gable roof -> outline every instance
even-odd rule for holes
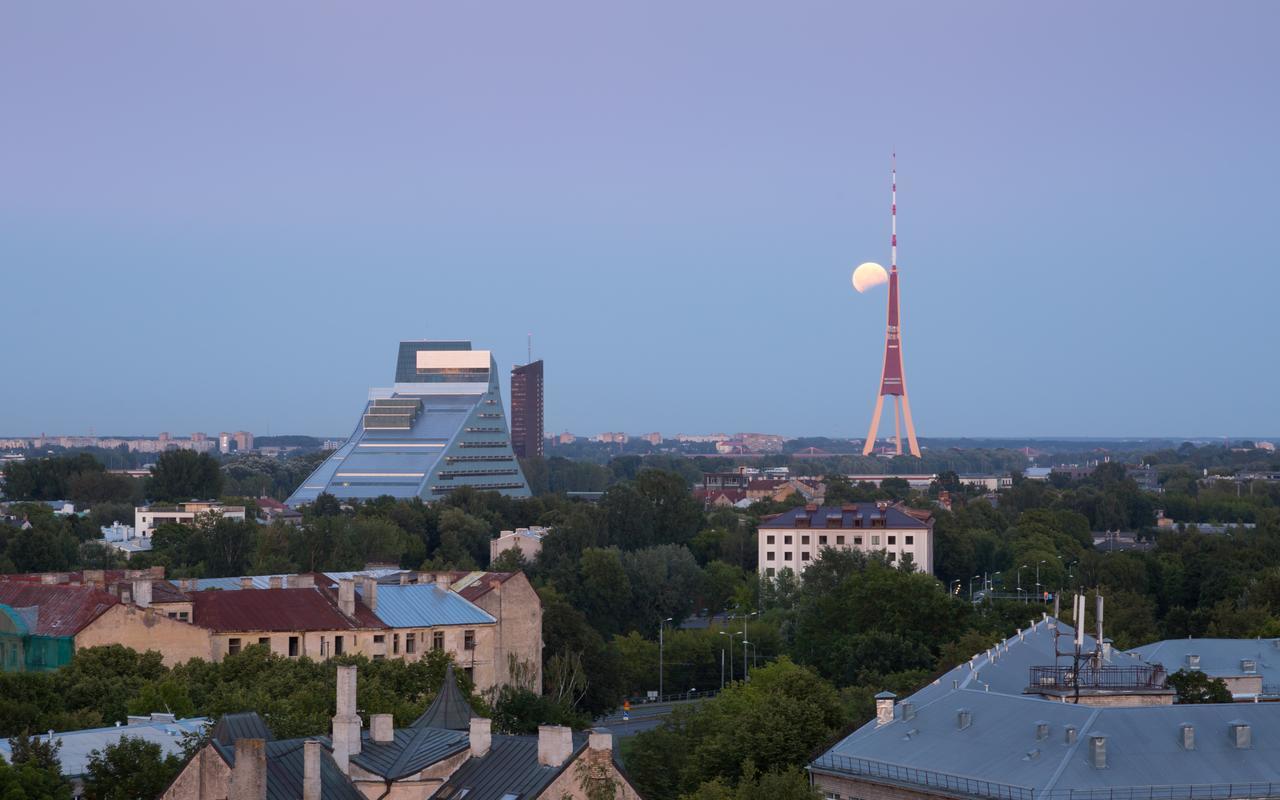
[[[213,631],[306,631],[381,628],[387,627],[361,604],[357,603],[355,619],[340,613],[332,592],[318,588],[298,588],[225,591],[201,591],[192,593],[192,623]]]
[[[469,732],[428,727],[412,727],[394,730],[393,742],[381,743],[373,741],[368,731],[362,733],[361,753],[351,756],[351,761],[366,770],[389,780],[399,780],[417,773],[443,759],[469,749]]]
[[[1186,638],[1154,642],[1128,651],[1132,655],[1150,662],[1163,664],[1169,673],[1188,668],[1188,655],[1198,655],[1198,669],[1211,677],[1261,677],[1263,696],[1275,696],[1277,685],[1280,685],[1280,639],[1242,639]],[[1242,662],[1253,661],[1253,671],[1247,673]],[[1237,693],[1236,698],[1251,697],[1253,694]]]
[[[27,622],[30,634],[42,636],[74,636],[112,606],[118,604],[119,600],[106,592],[91,586],[77,585],[49,585],[18,581],[0,581],[0,603],[13,609]],[[24,610],[35,608],[34,614]]]
[[[271,742],[275,737],[264,719],[256,712],[239,712],[226,714],[219,719],[210,732],[210,739],[217,741],[223,745],[232,746],[237,738],[256,738]]]
[[[451,776],[435,796],[443,798],[453,798],[463,789],[470,790],[465,794],[466,800],[500,800],[510,794],[520,798],[535,798],[580,755],[587,745],[588,736],[577,732],[573,737],[573,753],[563,764],[557,767],[544,766],[538,762],[538,737],[534,735],[496,735],[492,737],[490,750],[485,756],[468,758]]]
[[[446,667],[446,672],[437,696],[419,718],[411,725],[416,728],[426,727],[460,731],[469,731],[470,721],[474,715],[469,703],[457,685],[453,666],[450,662]]]
[[[476,606],[459,594],[437,584],[378,585],[376,608],[373,613],[387,626],[409,628],[448,625],[488,624],[496,622],[495,618]],[[363,589],[357,586],[357,594],[363,598]]]
[[[305,738],[266,742],[266,795],[269,800],[296,800],[302,796],[304,769],[304,751]],[[321,748],[321,797],[325,800],[367,800],[364,796],[338,767],[326,745]],[[234,767],[235,760],[234,745],[226,745],[214,740],[209,743],[229,766]],[[319,739],[323,744],[328,745],[324,739]]]

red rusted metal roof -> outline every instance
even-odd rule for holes
[[[294,589],[246,589],[231,591],[208,590],[190,593],[193,604],[192,623],[216,632],[229,631],[323,631],[387,627],[357,601],[355,618],[348,618],[339,611],[335,593],[320,588],[298,588]]]
[[[37,607],[37,622],[31,633],[43,636],[73,636],[112,606],[118,604],[119,600],[108,593],[90,586],[49,585],[20,581],[0,581],[0,603],[15,608]]]
[[[458,594],[468,601],[472,602],[491,591],[493,580],[503,584],[517,573],[511,572],[485,572],[457,590]],[[456,579],[453,584],[458,584]]]

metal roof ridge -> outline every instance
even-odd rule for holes
[[[1061,759],[1059,764],[1044,786],[1036,795],[1042,800],[1046,800],[1068,766],[1074,758],[1078,750],[1082,746],[1087,737],[1082,734],[1090,729],[1102,709],[1095,707],[1088,719],[1078,730],[1076,738]]]

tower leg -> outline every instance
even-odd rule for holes
[[[864,445],[863,456],[871,455],[874,449],[876,437],[880,420],[883,405],[884,395],[878,395],[872,418],[869,432]]]
[[[901,397],[895,397],[893,401],[895,432],[895,441],[896,455],[902,455],[901,423],[901,413],[900,409],[901,401]]]
[[[904,419],[907,431],[910,454],[916,457],[921,457],[921,452],[917,441],[909,404],[909,401],[904,386],[904,392],[901,398]]]

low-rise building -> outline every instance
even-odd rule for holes
[[[411,726],[395,729],[391,714],[371,714],[366,725],[356,706],[357,667],[339,666],[337,678],[336,710],[330,735],[276,742],[263,718],[252,712],[224,716],[213,730],[208,743],[195,754],[161,796],[161,800],[265,800],[269,797],[309,800],[365,800],[369,798],[437,798],[451,800],[592,800],[605,793],[616,800],[639,800],[639,796],[615,760],[612,736],[604,730],[578,734],[563,726],[541,726],[537,735],[494,735],[490,719],[475,716],[455,683],[451,667],[431,706]]]
[[[1280,639],[1242,639],[1186,638],[1154,642],[1128,651],[1149,663],[1159,664],[1170,673],[1181,670],[1202,672],[1212,678],[1223,679],[1236,702],[1271,701],[1280,700]]]
[[[219,516],[229,519],[242,520],[246,519],[246,509],[242,506],[225,506],[217,502],[208,502],[192,501],[171,506],[148,506],[135,508],[135,529],[139,537],[150,537],[159,526],[169,523],[192,524],[200,517]]]
[[[496,560],[503,552],[513,549],[517,550],[523,559],[530,562],[537,558],[541,550],[543,538],[550,532],[549,528],[538,526],[502,531],[499,536],[490,541],[490,561]]]
[[[858,551],[869,554],[882,553],[891,563],[899,563],[909,557],[920,571],[931,574],[933,566],[933,519],[926,513],[909,513],[905,507],[882,502],[847,503],[841,506],[822,506],[811,504],[793,509],[765,520],[758,528],[759,568],[764,576],[773,577],[788,568],[798,575],[827,548]]]

